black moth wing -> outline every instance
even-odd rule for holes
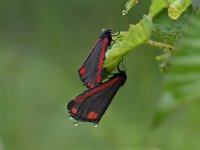
[[[92,88],[102,82],[103,74],[103,62],[105,58],[105,54],[112,39],[111,33],[107,31],[110,31],[111,30],[106,30],[101,34],[96,43],[91,51],[89,55],[83,64],[78,71],[81,80],[88,88]]]
[[[125,72],[121,71],[120,73],[114,75],[112,78],[96,87],[88,90],[84,92],[69,102],[67,107],[69,111],[70,116],[79,121],[88,122],[98,123],[107,109],[114,97],[119,89],[125,82],[127,77],[126,76]]]

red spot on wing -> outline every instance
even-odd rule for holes
[[[80,75],[83,76],[84,75],[86,71],[85,67],[81,67],[79,71]]]
[[[87,119],[96,119],[98,115],[99,114],[95,112],[91,112],[87,115]]]
[[[81,102],[88,97],[89,97],[98,92],[110,86],[111,86],[117,82],[120,78],[119,76],[102,85],[96,88],[95,88],[87,93],[87,94],[84,95],[76,98],[73,100],[74,102],[79,103]]]
[[[96,81],[98,83],[102,81],[101,74],[101,73],[103,66],[103,61],[105,56],[106,46],[108,43],[108,38],[106,37],[103,42],[101,51],[100,56],[99,64],[98,67],[98,71]]]
[[[73,114],[77,114],[78,110],[76,108],[72,108],[71,111]]]
[[[80,75],[83,76],[84,75],[86,71],[85,67],[82,66],[79,70]],[[91,50],[90,51],[89,55],[90,55],[93,49],[94,49],[97,44],[101,39],[98,39]]]
[[[93,88],[94,86],[94,84],[90,83],[89,83],[86,85],[90,88]]]

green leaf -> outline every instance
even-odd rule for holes
[[[182,33],[181,28],[182,30],[181,25],[184,25],[170,19],[167,15],[166,10],[163,10],[160,14],[155,17],[153,22],[152,29],[152,39],[157,41],[161,41],[165,43],[170,43],[168,44],[174,45],[177,38],[177,36],[178,36]]]
[[[200,35],[200,11],[199,11],[190,24],[190,26],[184,36],[180,44],[180,48],[177,52],[176,54],[171,61],[172,65],[170,72],[165,76],[164,83],[163,94],[162,92],[161,98],[159,102],[158,107],[156,114],[154,118],[154,125],[158,125],[158,124],[162,123],[162,120],[165,120],[167,116],[171,113],[176,110],[180,107],[184,105],[189,105],[189,104],[194,102],[200,100]]]
[[[191,5],[192,1],[190,0],[152,0],[151,6],[150,7],[149,14],[153,16],[153,17],[155,16],[165,8],[168,8],[168,15],[170,18],[175,20],[179,18],[182,13]]]
[[[168,6],[168,5],[167,1],[163,0],[152,0],[151,6],[150,7],[149,14],[154,17],[155,16],[161,11],[165,8],[169,7]]]
[[[158,24],[154,23],[153,29],[152,26],[152,16],[154,16],[164,8],[165,8],[172,5],[177,0],[153,0],[152,3],[150,10],[149,15],[144,17],[139,23],[135,25],[131,25],[128,31],[123,33],[116,37],[119,39],[114,38],[116,41],[111,45],[111,49],[107,51],[106,56],[106,58],[104,62],[104,67],[108,72],[112,72],[114,70],[125,55],[136,47],[140,45],[145,44],[156,45],[155,43],[159,45],[166,45],[165,43],[167,40],[165,39],[169,39],[173,42],[175,38],[176,39],[180,32],[179,33],[180,27],[178,23],[178,32],[176,27],[174,30],[174,25],[176,25],[176,22],[172,22],[172,21],[168,16],[167,20],[167,22],[165,17],[163,17],[165,20],[159,19],[157,20],[162,20],[162,25],[160,27],[161,21]],[[164,44],[158,43],[160,42],[149,42],[151,36],[152,30],[156,33],[161,33],[160,37],[168,35],[172,36],[172,38],[164,38],[164,43]],[[137,0],[129,0],[127,4],[126,5],[126,10],[124,10],[124,14],[126,14],[137,2]],[[170,32],[169,33],[169,28],[174,31]],[[163,30],[165,33],[161,34]],[[169,27],[168,29],[167,27],[168,25]],[[165,24],[163,24],[164,21]],[[180,14],[182,13],[181,11]],[[172,47],[174,46],[169,46]]]
[[[152,29],[151,22],[151,17],[148,16],[144,16],[144,17],[139,23],[135,25],[131,25],[129,29],[126,33],[123,33],[123,37],[118,39],[115,43],[110,50],[107,51],[106,55],[106,59],[104,63],[104,69],[105,67],[107,71],[110,72],[116,68],[119,63],[122,59],[123,55],[124,57],[125,55],[136,47],[145,43],[149,38],[151,34],[151,27]]]
[[[161,41],[162,43],[166,43],[172,45],[176,45],[178,40],[179,40],[188,24],[193,10],[191,6],[187,11],[183,13],[179,19],[175,20],[173,20],[168,17],[166,9],[165,9],[158,15],[154,18],[154,20],[152,30],[152,34],[151,38],[155,41]],[[170,63],[170,59],[173,54],[175,50],[174,49],[166,48],[162,51],[164,52],[155,58],[160,62],[160,71],[164,73],[167,73],[169,69]]]
[[[177,0],[171,4],[168,9],[168,14],[170,18],[176,20],[174,19],[178,19],[178,18],[187,8],[187,7],[191,5],[192,1],[190,0]]]
[[[181,38],[180,37],[184,31],[185,27],[188,25],[188,21],[192,13],[193,9],[190,7],[187,11],[183,13],[179,19],[175,20],[170,19],[168,16],[166,9],[165,9],[161,12],[155,17],[154,17],[153,21],[152,30],[152,34],[151,38],[154,40],[164,42],[162,43],[167,43],[172,45],[176,45],[177,40]]]
[[[129,10],[135,6],[138,2],[138,0],[130,0],[126,3],[125,7],[126,9],[122,11],[122,15],[124,15],[128,14]]]

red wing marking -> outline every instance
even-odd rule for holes
[[[85,67],[81,67],[79,71],[81,76],[83,76],[84,75],[86,71]]]
[[[87,119],[96,119],[98,115],[96,112],[91,112],[87,115]]]
[[[72,108],[71,111],[73,114],[77,114],[77,110],[78,111],[76,108]]]
[[[96,81],[97,83],[101,82],[102,78],[101,80],[101,73],[103,66],[103,62],[105,55],[106,48],[106,44],[108,44],[108,38],[106,37],[103,42],[102,48],[101,51],[99,63],[98,68],[97,78]]]
[[[90,88],[93,88],[94,86],[94,84],[90,83],[89,83],[86,85]]]
[[[74,102],[78,103],[82,102],[85,98],[89,97],[98,92],[104,89],[105,88],[106,88],[113,85],[114,84],[121,78],[119,77],[117,77],[112,80],[106,83],[105,84],[98,87],[93,90],[89,91],[87,94],[77,98],[73,100]]]

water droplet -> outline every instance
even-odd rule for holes
[[[129,12],[127,10],[123,10],[122,13],[123,16],[127,14]]]
[[[98,124],[97,123],[93,123],[94,128],[95,127],[98,127]]]
[[[167,67],[166,66],[166,64],[164,63],[162,63],[158,66],[161,68]]]
[[[70,114],[69,112],[68,117],[70,120],[73,119],[74,119]]]
[[[78,126],[78,121],[74,119],[73,122],[74,126]]]

